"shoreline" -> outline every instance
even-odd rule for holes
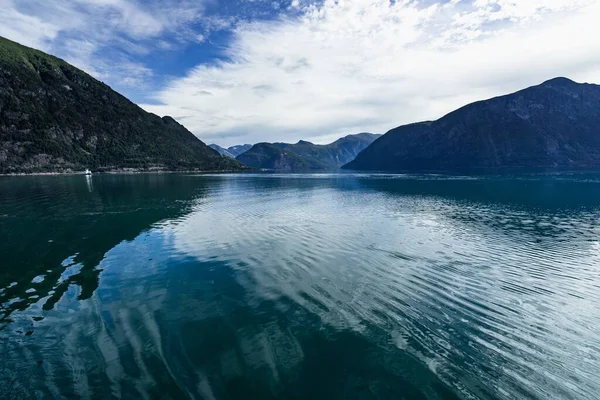
[[[48,172],[14,173],[0,173],[0,177],[39,176],[84,176],[117,175],[160,174],[228,174],[247,173],[302,174],[321,174],[325,173],[346,175],[359,174],[392,175],[430,175],[453,176],[492,176],[529,175],[545,175],[577,173],[596,173],[600,170],[599,168],[585,167],[574,168],[562,167],[546,168],[548,167],[513,167],[448,171],[426,170],[404,170],[396,171],[374,170],[352,170],[348,169],[328,170],[279,170],[252,168],[248,167],[243,169],[233,170],[127,170],[127,169],[96,172],[92,172],[92,175],[85,175],[83,171]]]
[[[21,173],[1,173],[0,177],[36,176],[86,176],[109,175],[122,175],[145,174],[220,174],[224,174],[246,172],[251,172],[255,170],[249,168],[248,169],[232,170],[176,170],[172,171],[166,170],[158,170],[154,171],[150,170],[120,170],[97,172],[93,172],[92,175],[86,175],[82,172],[43,172]]]

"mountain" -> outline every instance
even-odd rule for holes
[[[257,143],[250,150],[240,155],[236,159],[245,165],[254,168],[268,169],[289,171],[296,170],[304,170],[313,169],[311,165],[303,160],[297,155],[292,152],[284,150],[275,144],[267,143]]]
[[[424,122],[401,126],[390,131],[377,140],[342,168],[358,170],[430,170],[447,171],[477,168],[528,167],[600,167],[600,85],[580,84],[565,78],[557,78],[515,93],[467,105],[433,122]]]
[[[237,160],[250,167],[256,168],[291,171],[300,170],[334,170],[355,158],[355,156],[381,135],[366,133],[360,133],[341,138],[330,144],[324,145],[318,145],[305,141],[300,141],[296,144],[278,143],[260,143],[255,145],[249,150],[237,157]]]
[[[235,158],[235,156],[229,152],[224,148],[216,144],[209,144],[209,147],[217,151],[220,155],[231,158]]]
[[[251,144],[245,144],[243,145],[237,145],[227,148],[227,151],[235,157],[236,157],[249,150],[253,147]]]
[[[210,144],[209,146],[224,156],[232,158],[235,158],[241,154],[252,148],[252,145],[248,144],[232,146],[226,149],[216,144]]]
[[[110,88],[80,70],[57,58],[0,37],[0,173],[37,172],[63,172],[90,168],[94,170],[142,169],[163,170],[225,170],[240,169],[240,164],[233,160],[222,157],[169,116],[161,118],[145,111]]]

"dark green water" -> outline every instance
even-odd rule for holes
[[[46,398],[361,399],[598,399],[600,392],[600,175],[580,174],[469,178],[433,176],[351,175],[243,175],[197,176],[170,175],[39,177],[0,178],[0,397],[9,399]]]

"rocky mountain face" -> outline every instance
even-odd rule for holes
[[[223,157],[207,146],[171,117],[162,118],[145,111],[110,88],[80,70],[57,58],[0,37],[0,173],[57,172],[77,171],[87,168],[104,171],[125,169],[146,170],[234,170],[242,167],[236,161]]]
[[[224,148],[216,144],[210,144],[209,146],[224,156],[232,158],[235,158],[241,154],[252,148],[252,145],[248,144],[232,146],[228,148]]]
[[[343,168],[357,170],[401,171],[406,170],[441,171],[497,168],[600,167],[600,85],[580,84],[565,78],[557,78],[512,94],[470,104],[451,113],[436,121],[401,126],[390,131],[373,143]]]
[[[289,171],[314,170],[335,170],[356,157],[358,153],[364,149],[381,135],[367,133],[362,133],[354,135],[349,135],[330,144],[324,145],[318,145],[305,141],[300,141],[296,144],[280,143],[260,143],[255,145],[249,150],[237,157],[237,160],[250,167],[265,169]]]

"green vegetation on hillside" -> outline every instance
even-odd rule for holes
[[[240,164],[231,159],[222,157],[170,117],[161,118],[145,111],[107,86],[80,70],[57,58],[0,37],[0,173],[77,171],[87,168],[95,170],[118,170],[125,169],[148,170],[234,170],[240,168]]]

